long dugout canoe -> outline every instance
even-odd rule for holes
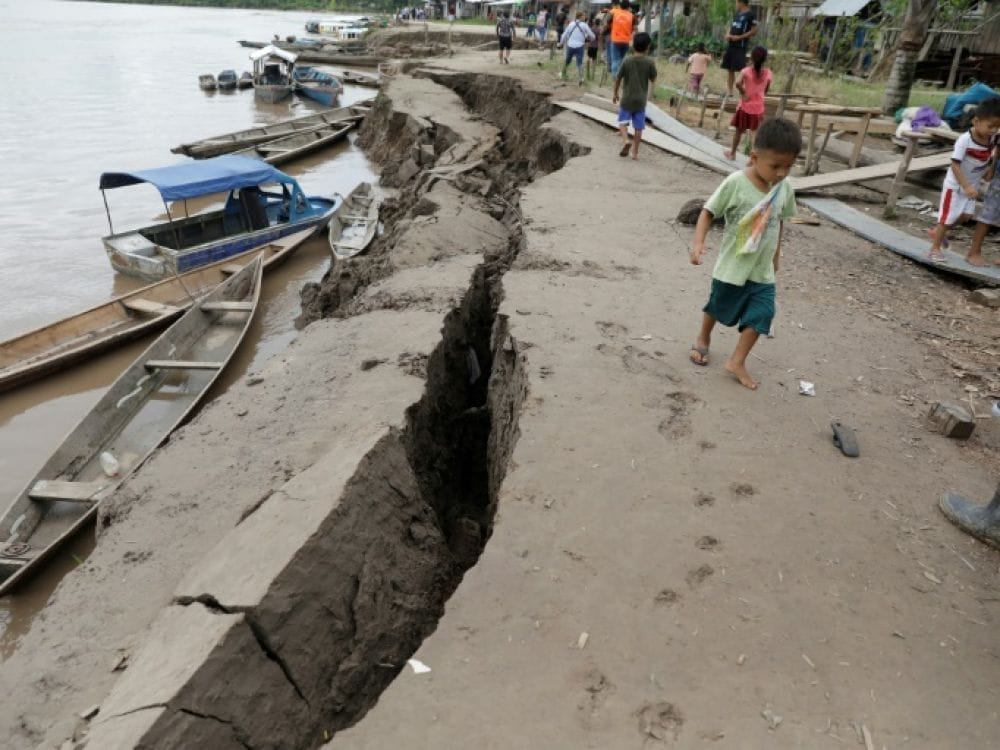
[[[98,505],[145,462],[158,446],[195,410],[243,341],[259,302],[263,263],[259,256],[199,300],[154,341],[112,385],[0,517],[0,595],[6,594],[38,569],[61,546],[96,517]]]
[[[297,133],[328,126],[332,124],[344,124],[348,121],[356,122],[366,115],[373,100],[368,99],[348,107],[343,107],[237,131],[222,134],[176,146],[171,149],[172,153],[182,154],[198,159],[209,158]]]
[[[0,393],[64,369],[73,364],[164,327],[182,314],[198,296],[203,295],[260,255],[265,270],[280,264],[318,230],[314,227],[282,238],[268,245],[141,288],[79,313],[0,343]]]

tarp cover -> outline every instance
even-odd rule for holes
[[[170,166],[132,172],[110,172],[101,174],[99,187],[104,190],[146,182],[156,187],[164,200],[179,200],[268,183],[292,183],[292,178],[265,162],[248,157],[232,155],[225,155],[203,160],[184,162]]]
[[[825,16],[829,17],[844,16],[855,16],[866,6],[873,0],[825,0],[821,5],[812,12],[812,16]]]
[[[277,47],[272,45],[268,45],[255,51],[249,55],[250,59],[254,61],[271,56],[278,57],[290,63],[294,63],[297,58],[297,54]]]
[[[967,108],[978,104],[987,99],[999,96],[998,92],[981,82],[977,82],[971,86],[964,92],[948,95],[945,100],[942,116],[953,128],[961,127],[961,121]]]

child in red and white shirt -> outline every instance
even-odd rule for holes
[[[991,98],[981,103],[977,108],[970,130],[962,134],[955,143],[951,164],[944,181],[939,208],[938,224],[929,231],[932,242],[929,252],[929,258],[934,261],[946,260],[942,250],[947,247],[946,231],[957,223],[967,221],[975,214],[975,206],[983,176],[987,169],[992,153],[991,141],[1000,129],[1000,98]]]

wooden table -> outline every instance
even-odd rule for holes
[[[881,115],[881,108],[873,107],[854,107],[826,104],[803,104],[794,106],[793,110],[798,112],[798,124],[801,129],[805,114],[810,114],[810,128],[805,162],[807,170],[812,163],[812,159],[819,117],[821,114],[838,117],[851,116],[859,117],[861,121],[861,126],[858,131],[849,163],[849,168],[855,168],[860,157],[862,147],[868,131],[868,126],[873,116]]]

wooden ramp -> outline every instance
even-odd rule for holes
[[[645,128],[642,141],[694,162],[713,171],[728,174],[739,168],[738,164],[705,153],[696,146],[686,143],[654,128]],[[556,101],[556,105],[613,128],[618,128],[616,115],[601,108],[575,101]]]
[[[798,199],[799,203],[806,206],[818,214],[864,238],[899,254],[933,268],[962,276],[985,285],[1000,286],[1000,267],[994,266],[978,267],[967,263],[962,256],[950,251],[944,252],[947,260],[941,263],[930,261],[927,255],[929,241],[914,237],[868,215],[836,199],[815,197]]]
[[[815,189],[837,185],[860,182],[881,178],[894,177],[899,169],[899,161],[892,162],[804,177],[795,177],[789,178],[796,192],[810,191]],[[915,158],[910,162],[908,172],[947,167],[951,164],[951,152],[947,152]]]

